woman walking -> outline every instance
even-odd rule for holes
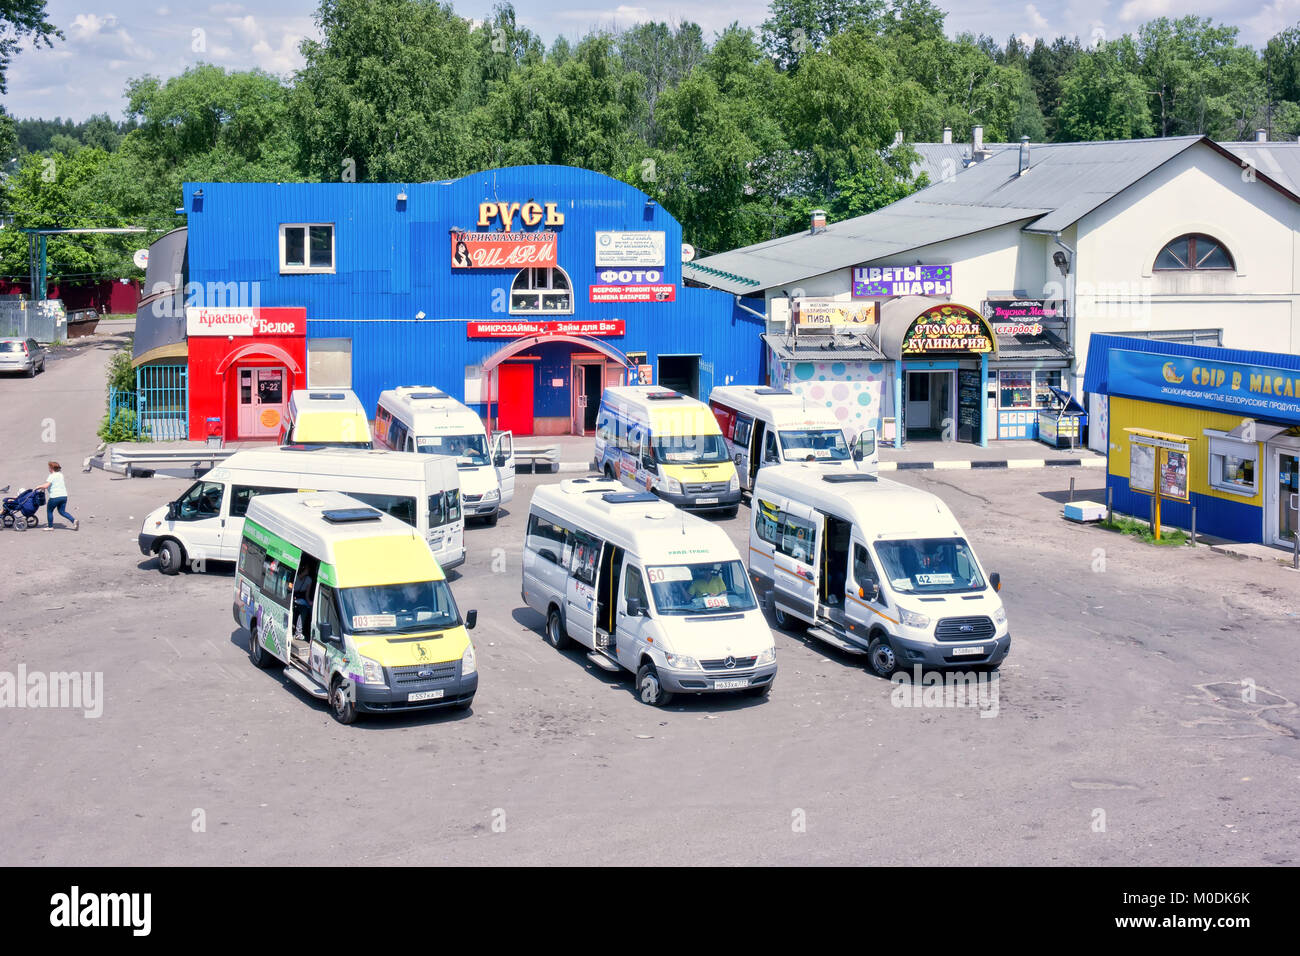
[[[55,510],[65,519],[71,523],[72,530],[78,530],[78,521],[66,510],[67,492],[65,480],[59,463],[54,461],[47,462],[50,472],[47,482],[37,487],[41,490],[47,490],[47,521],[46,530],[53,530],[53,518]]]

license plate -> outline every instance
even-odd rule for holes
[[[445,691],[440,689],[431,691],[410,693],[408,696],[408,702],[412,702],[439,699],[444,696]]]
[[[750,683],[749,679],[733,679],[729,680],[721,680],[715,681],[714,689],[736,689],[749,687]]]
[[[696,499],[696,504],[716,504],[720,500],[716,497],[701,497]]]
[[[953,649],[953,656],[985,656],[987,652],[983,646],[969,646],[967,647],[958,647]]]

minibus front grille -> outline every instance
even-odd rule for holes
[[[481,494],[462,494],[461,497],[463,501],[472,503],[477,502],[482,499],[483,495]]]
[[[973,616],[969,617],[953,617],[941,619],[936,626],[935,639],[939,641],[964,641],[987,640],[994,636],[996,629],[991,619],[986,616]]]
[[[719,482],[715,483],[686,483],[683,488],[687,494],[702,494],[726,492],[728,489],[728,482]]]
[[[700,660],[702,668],[709,671],[732,670],[743,670],[753,667],[756,661],[756,656],[732,658],[734,662],[732,667],[727,667],[727,659]]]
[[[455,661],[445,663],[396,667],[391,670],[394,685],[405,687],[407,685],[433,683],[455,679],[457,666]]]

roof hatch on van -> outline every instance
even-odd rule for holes
[[[322,512],[323,519],[333,524],[350,523],[364,521],[376,521],[380,519],[381,514],[378,510],[370,508],[347,508],[343,509],[330,509]]]
[[[602,495],[602,500],[611,504],[650,502],[659,500],[655,495],[642,491],[630,491],[628,492],[607,492]]]
[[[309,392],[308,397],[313,400],[318,400],[339,401],[344,400],[345,396],[343,393],[335,392]]]
[[[646,399],[651,401],[679,399],[683,397],[679,392],[671,390],[662,390],[664,391],[651,392],[646,394]]]
[[[786,395],[790,395],[794,394],[791,390],[784,388],[762,387],[756,389],[754,393],[756,395],[769,396]]]
[[[822,476],[822,480],[832,483],[867,482],[875,482],[879,479],[874,475],[861,473],[839,473],[835,474],[827,474]]]
[[[419,392],[409,393],[407,397],[412,401],[423,400],[437,400],[449,397],[445,393],[439,390],[432,390]]]

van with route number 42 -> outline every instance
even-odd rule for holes
[[[941,669],[962,666],[991,671],[1000,665],[1010,651],[1011,637],[997,573],[986,574],[952,512],[940,498],[923,490],[858,471],[849,464],[781,464],[761,469],[753,492],[748,564],[755,589],[771,605],[777,626],[786,630],[807,629],[808,634],[851,654],[864,654],[877,676],[888,677],[901,668]]]

